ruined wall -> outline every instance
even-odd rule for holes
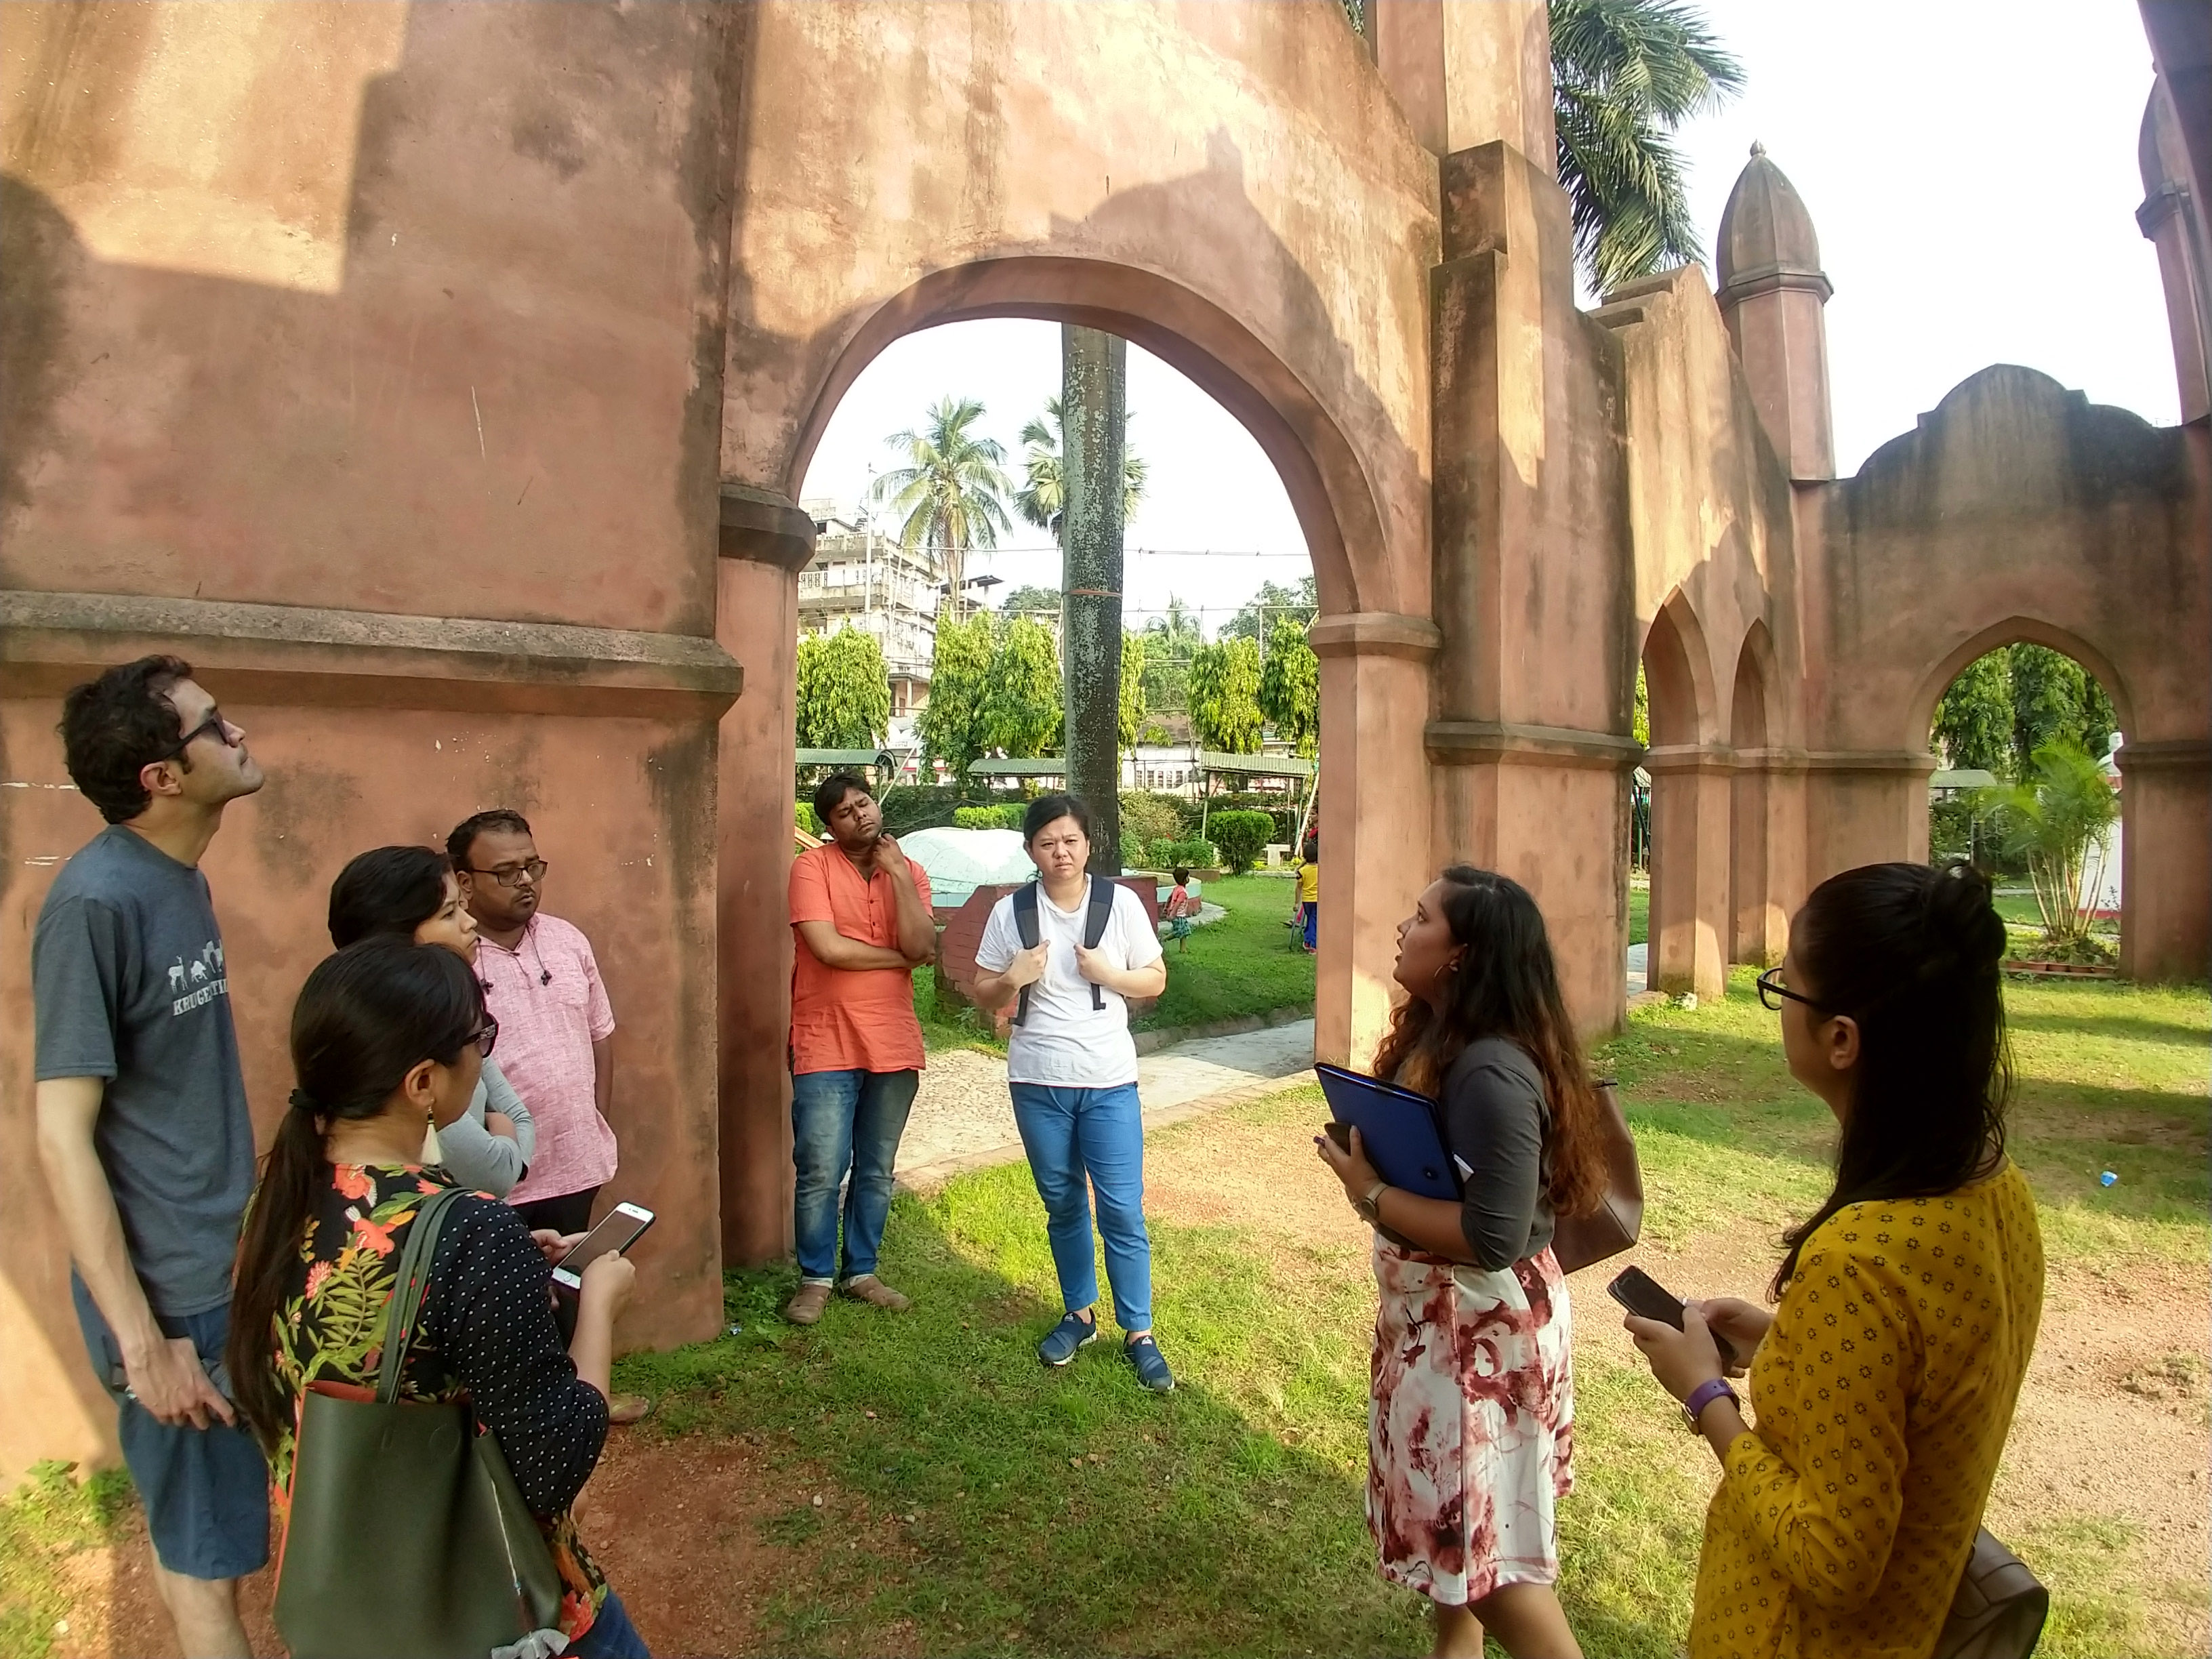
[[[2206,682],[2206,640],[2212,637],[2212,447],[2203,423],[2160,429],[2128,411],[2097,405],[2034,370],[2000,364],[1963,381],[1912,431],[1877,449],[1855,477],[1800,489],[1808,746],[1814,751],[1808,854],[1812,879],[1875,859],[1926,856],[1928,732],[1935,705],[1953,678],[1981,653],[2016,640],[2039,641],[2072,654],[2104,683],[2122,720],[2126,900],[2122,963],[2139,977],[2203,976],[2212,919],[2212,887],[2203,852],[2212,754],[2212,686]]]
[[[35,1455],[96,1453],[108,1431],[68,1306],[65,1255],[32,1150],[28,934],[54,867],[100,826],[67,785],[52,729],[66,684],[148,649],[179,650],[251,735],[270,783],[233,810],[207,865],[226,934],[250,1096],[265,1136],[289,1087],[283,1038],[293,991],[323,951],[326,883],[351,854],[386,841],[438,839],[460,816],[495,802],[524,808],[552,866],[548,903],[592,935],[617,1011],[618,1194],[661,1212],[623,1339],[658,1344],[708,1334],[719,1317],[713,884],[716,720],[739,688],[738,665],[714,642],[730,53],[720,7],[246,4],[217,6],[23,5],[0,32],[0,189],[4,189],[4,456],[0,495],[0,1201],[13,1244],[0,1268],[0,1386],[33,1406],[0,1431],[0,1474]]]

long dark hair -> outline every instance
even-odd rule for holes
[[[1455,865],[1443,871],[1443,913],[1455,941],[1466,947],[1439,1009],[1419,996],[1407,999],[1396,1011],[1375,1060],[1376,1074],[1434,1097],[1459,1055],[1474,1042],[1493,1037],[1510,1039],[1531,1055],[1542,1079],[1551,1115],[1545,1148],[1546,1194],[1557,1215],[1577,1216],[1594,1208],[1605,1188],[1605,1169],[1597,1137],[1598,1108],[1577,1036],[1565,1011],[1547,931],[1534,898],[1522,885],[1502,874]]]
[[[1812,1216],[1784,1235],[1787,1251],[1771,1286],[1778,1299],[1794,1275],[1805,1240],[1846,1205],[1869,1200],[1933,1196],[1953,1192],[1996,1169],[2002,1158],[2012,1071],[2004,1025],[2000,964],[2007,944],[2004,924],[1993,908],[1988,879],[1964,862],[1936,867],[1899,862],[1866,866],[1833,876],[1814,890],[1791,926],[1790,953],[1806,984],[1791,988],[1818,1000],[1814,1017],[1851,1017],[1859,1028],[1859,1054],[1838,1140],[1833,1189]]]
[[[264,1164],[239,1249],[226,1356],[237,1404],[257,1437],[270,1450],[295,1419],[294,1405],[274,1370],[274,1328],[300,1264],[300,1250],[325,1169],[324,1135],[333,1123],[376,1118],[411,1069],[427,1058],[451,1066],[483,1023],[482,988],[460,957],[451,950],[374,936],[326,957],[310,975],[295,1003],[289,1035],[297,1085]]]
[[[387,846],[367,851],[350,860],[335,880],[330,892],[327,923],[333,946],[341,950],[360,939],[389,933],[411,941],[416,929],[438,914],[445,903],[446,881],[453,867],[448,855],[425,846]]]

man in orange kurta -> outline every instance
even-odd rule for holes
[[[833,1288],[878,1308],[903,1311],[908,1300],[877,1277],[877,1260],[892,1194],[896,1151],[925,1061],[921,1033],[913,1006],[912,969],[934,955],[935,934],[927,876],[881,829],[881,812],[866,781],[853,773],[837,773],[818,786],[813,805],[833,840],[796,858],[789,878],[789,908],[794,939],[791,1055],[793,1075],[794,1232],[802,1283],[783,1311],[791,1322],[809,1326],[819,1319]]]

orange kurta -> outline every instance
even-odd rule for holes
[[[840,1070],[890,1072],[924,1067],[924,1044],[914,1008],[911,970],[905,969],[841,969],[829,967],[816,958],[795,928],[803,921],[829,921],[844,938],[887,949],[897,949],[897,908],[890,876],[878,871],[864,879],[842,852],[831,843],[802,853],[793,861],[789,879],[789,918],[795,929],[791,1040],[794,1074]],[[908,866],[925,909],[932,904],[928,880],[921,866],[909,858]]]

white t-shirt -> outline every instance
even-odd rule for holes
[[[1103,1007],[1093,1008],[1092,983],[1080,975],[1076,957],[1089,903],[1089,878],[1083,895],[1072,910],[1061,910],[1038,888],[1039,942],[1050,946],[1044,973],[1032,986],[1027,1019],[1012,1028],[1008,1054],[1009,1081],[1059,1087],[1108,1088],[1138,1081],[1137,1054],[1129,1032],[1127,1000],[1110,988],[1098,988]],[[1144,903],[1130,890],[1116,884],[1111,915],[1099,948],[1110,966],[1123,971],[1146,966],[1163,957],[1162,948]],[[1013,895],[1007,895],[993,908],[976,952],[977,966],[994,974],[1005,970],[1022,947],[1013,911]]]

